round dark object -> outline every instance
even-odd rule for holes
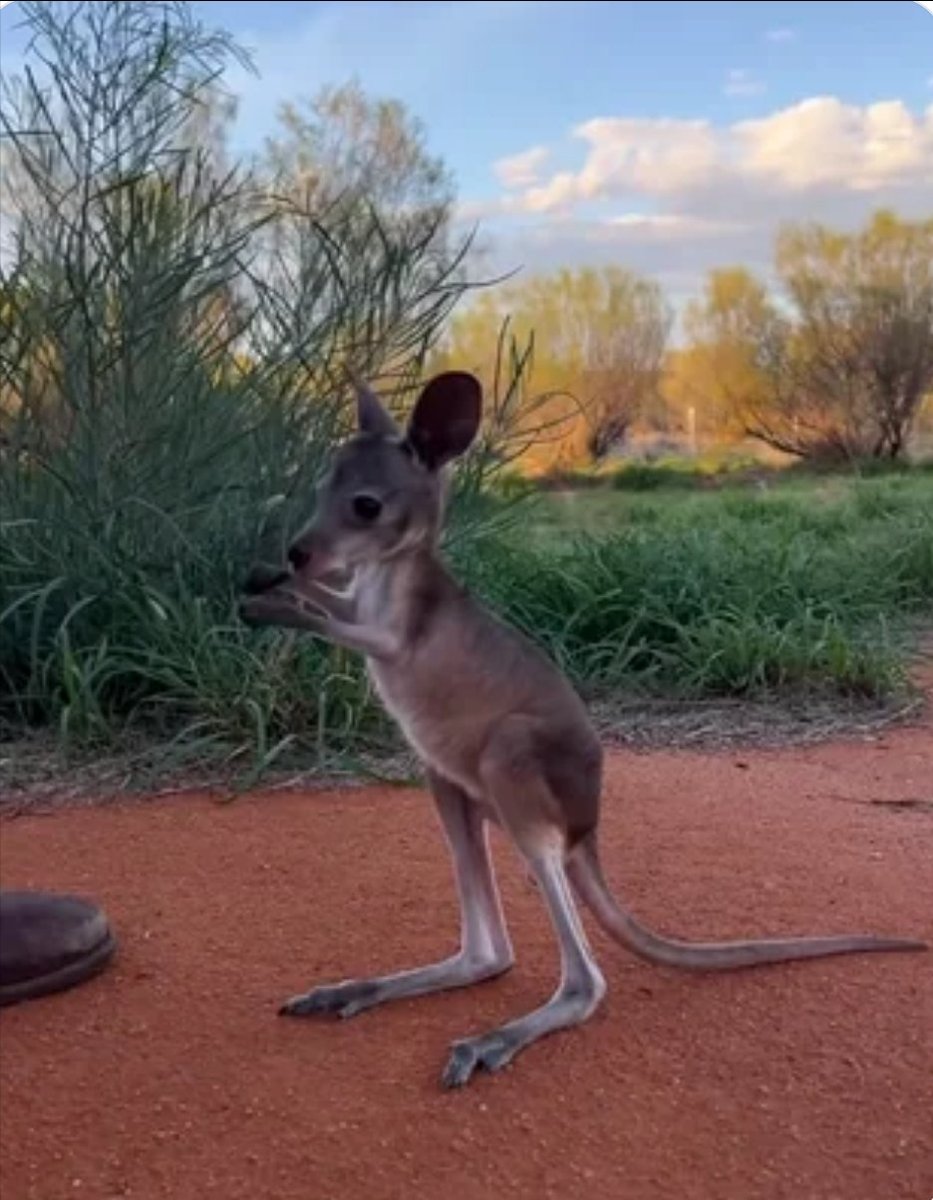
[[[69,988],[97,974],[112,958],[117,944],[105,914],[98,906],[77,896],[35,891],[11,891],[0,891],[0,1005],[6,1005]]]

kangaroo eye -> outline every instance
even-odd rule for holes
[[[367,522],[372,522],[380,515],[383,506],[380,500],[370,495],[362,494],[354,497],[352,501],[353,510],[356,516]]]

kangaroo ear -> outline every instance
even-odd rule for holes
[[[387,437],[400,437],[400,430],[374,391],[365,384],[354,378],[353,384],[356,395],[358,428],[360,432]]]
[[[478,432],[482,414],[482,387],[473,375],[463,372],[446,372],[436,376],[423,389],[410,418],[406,434],[407,440],[417,456],[429,469],[435,470],[467,450]]]

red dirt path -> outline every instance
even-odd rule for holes
[[[538,1004],[555,984],[556,952],[537,896],[500,840],[494,844],[519,964],[505,979],[466,991],[404,1002],[341,1023],[278,1020],[276,1003],[313,982],[428,960],[454,944],[456,912],[448,868],[429,803],[417,791],[367,790],[334,793],[257,795],[224,807],[197,796],[18,817],[2,823],[2,884],[84,890],[104,903],[122,940],[122,953],[106,975],[71,992],[5,1010],[0,1017],[0,1191],[5,1200],[156,1200],[372,1200],[555,1197],[565,1200],[925,1200],[933,1196],[933,954],[849,957],[714,977],[679,974],[638,962],[593,930],[593,942],[610,986],[606,1004],[585,1028],[540,1041],[499,1076],[480,1076],[463,1092],[443,1093],[437,1084],[449,1041]],[[667,931],[697,937],[870,929],[933,938],[933,738],[928,728],[891,732],[875,742],[758,752],[611,754],[605,805],[606,872],[648,920]]]

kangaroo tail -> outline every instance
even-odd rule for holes
[[[614,897],[603,877],[594,835],[590,835],[575,847],[567,863],[567,873],[576,891],[607,933],[632,952],[654,963],[692,970],[724,970],[850,953],[869,952],[919,951],[929,949],[926,943],[916,940],[861,934],[703,943],[684,942],[657,935],[645,927]]]

